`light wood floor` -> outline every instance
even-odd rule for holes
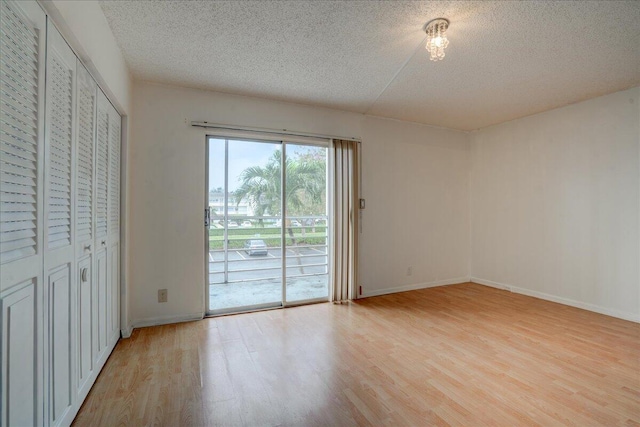
[[[335,426],[364,425],[423,426],[429,425],[504,426],[531,425],[614,426],[640,426],[640,325],[606,316],[474,284],[462,284],[370,298],[347,305],[326,304],[208,319],[202,321],[135,330],[130,339],[120,341],[75,420],[75,425],[102,426],[131,425],[199,426],[210,425],[266,425]]]

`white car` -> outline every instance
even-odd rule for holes
[[[238,223],[235,221],[229,221],[228,223],[228,227],[230,228],[234,228],[238,227]]]
[[[242,222],[241,227],[252,227],[252,225],[251,221],[247,220],[246,220]]]
[[[252,239],[245,241],[244,248],[245,252],[250,256],[258,255],[262,255],[267,256],[268,252],[267,246],[264,240],[258,239]]]

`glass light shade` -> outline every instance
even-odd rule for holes
[[[426,29],[427,39],[426,48],[430,53],[430,60],[435,61],[442,60],[445,55],[445,48],[448,46],[449,42],[446,35],[449,23],[446,19],[436,19],[429,22]]]

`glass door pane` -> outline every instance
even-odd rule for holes
[[[285,218],[286,302],[297,302],[324,299],[328,299],[328,232],[327,199],[327,162],[328,148],[287,143],[285,147],[285,197],[286,209]]]
[[[208,263],[209,295],[211,296],[214,289],[211,285],[218,284],[224,284],[226,281],[226,272],[225,263],[226,257],[225,244],[226,240],[224,224],[225,212],[226,176],[225,169],[226,143],[224,139],[216,139],[210,138],[208,141],[208,191],[209,215],[210,219],[209,224],[208,238],[209,242]]]
[[[276,143],[209,138],[209,206],[211,219],[209,233],[209,313],[236,311],[282,305],[282,273],[281,240],[282,226],[281,169],[282,143]]]

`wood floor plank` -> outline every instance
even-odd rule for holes
[[[495,425],[550,426],[640,426],[640,324],[475,284],[467,283],[363,299],[344,305],[323,304],[223,317],[135,330],[131,338],[119,342],[73,423],[77,426],[353,426]]]

